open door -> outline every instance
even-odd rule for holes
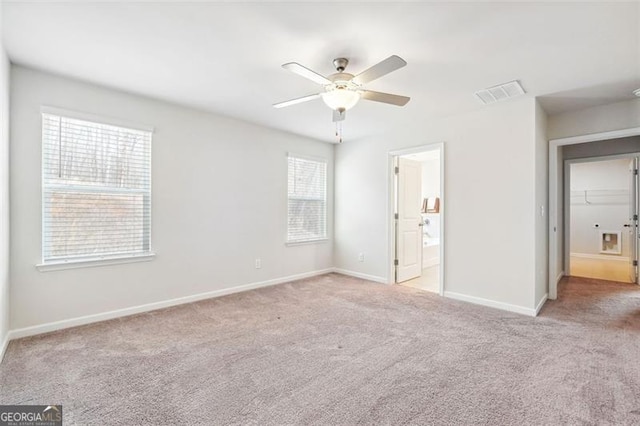
[[[638,171],[639,162],[638,157],[632,159],[629,169],[630,170],[629,201],[629,223],[624,227],[628,227],[629,233],[629,280],[633,283],[638,283],[638,257],[639,249],[638,245],[639,241],[638,228],[638,213],[639,209],[638,184],[639,180]]]
[[[399,158],[397,173],[398,177],[397,182],[397,202],[396,282],[403,282],[420,276],[422,269],[422,226],[421,207],[422,203],[421,184],[421,162],[415,161],[403,158]]]

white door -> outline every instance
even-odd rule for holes
[[[397,183],[398,187],[397,210],[396,257],[397,261],[396,276],[396,282],[403,282],[420,276],[422,268],[422,218],[420,213],[422,204],[421,183],[421,162],[400,158]]]
[[[638,190],[638,158],[634,158],[631,162],[629,169],[630,171],[630,178],[629,193],[630,197],[629,202],[629,222],[624,226],[629,228],[629,281],[633,283],[638,283],[638,267],[637,263],[638,255],[638,213],[639,209]]]

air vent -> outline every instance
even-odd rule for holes
[[[516,80],[488,88],[475,92],[475,96],[484,104],[486,105],[501,101],[524,94],[525,91],[518,81]]]

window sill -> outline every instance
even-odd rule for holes
[[[329,241],[329,238],[321,238],[319,239],[308,240],[300,241],[296,241],[286,242],[285,245],[288,246],[295,246],[312,244],[321,243],[325,243]]]
[[[150,261],[155,258],[155,253],[146,253],[141,255],[119,256],[113,256],[80,260],[54,261],[38,264],[35,267],[41,272],[45,272],[62,270],[84,268],[104,266],[110,265],[132,263]]]

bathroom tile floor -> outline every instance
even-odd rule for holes
[[[439,289],[439,265],[435,265],[424,269],[423,268],[421,276],[404,282],[398,284],[408,287],[417,288],[423,290],[438,293]]]

